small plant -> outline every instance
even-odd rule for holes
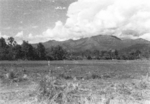
[[[59,74],[59,76],[57,77],[62,78],[67,80],[72,79],[74,78],[70,75],[64,74]]]
[[[89,80],[90,79],[100,79],[102,77],[100,75],[92,73],[90,73],[86,75],[85,79]]]
[[[8,78],[11,80],[14,80],[12,79],[16,78],[15,73],[12,71],[11,70],[8,74]]]
[[[60,104],[68,104],[72,103],[70,101],[72,98],[73,100],[72,95],[76,93],[78,89],[78,83],[73,83],[69,82],[67,83],[61,81],[61,80],[54,78],[56,77],[47,76],[45,78],[44,76],[40,82],[39,81],[38,95],[38,99],[39,101],[46,100],[50,103],[55,104],[55,103]],[[66,103],[69,102],[71,103]]]
[[[39,84],[38,93],[38,97],[41,101],[41,99],[46,99],[44,98],[48,99],[47,98],[51,100],[54,96],[56,92],[56,87],[54,85],[55,81],[56,80],[50,77],[46,76],[47,77],[43,77],[40,81]]]
[[[101,76],[96,74],[92,74],[91,77],[93,79],[97,79],[101,78]]]
[[[144,89],[150,89],[150,78],[147,74],[147,76],[143,76],[140,80],[135,83],[134,82],[134,86],[135,88],[143,90]]]

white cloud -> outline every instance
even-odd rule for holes
[[[23,31],[18,32],[15,36],[16,37],[14,37],[18,44],[21,44],[22,42],[22,40],[26,40],[26,38]]]
[[[150,1],[148,0],[78,0],[70,5],[68,9],[67,15],[68,17],[65,24],[60,21],[56,22],[55,26],[54,28],[50,28],[46,30],[40,35],[35,35],[29,34],[26,38],[29,40],[33,40],[33,42],[44,41],[56,39],[54,40],[64,40],[72,38],[73,39],[77,39],[83,37],[88,37],[100,34],[107,35],[114,35],[123,38],[130,38],[134,39],[138,37],[150,40]],[[22,37],[22,31],[15,36],[18,37]],[[54,9],[63,9],[63,7],[57,7]]]
[[[110,32],[114,33],[115,32],[121,32],[131,30],[136,31],[139,33],[135,36],[143,35],[142,34],[150,30],[150,1],[148,0],[78,0],[78,1],[70,5],[68,12],[68,17],[66,25],[69,27],[70,27],[75,30],[78,26],[80,30],[81,31],[88,35],[89,36],[102,33],[102,34],[106,34]],[[111,30],[114,29],[114,31]]]
[[[78,36],[77,33],[72,34],[74,35],[68,35],[73,33],[74,32],[69,30],[71,29],[66,28],[61,21],[59,21],[57,22],[56,23],[54,28],[50,28],[45,31],[40,35],[39,34],[35,35],[34,35],[31,33],[27,35],[24,35],[23,32],[20,32],[15,36],[17,40],[27,40],[31,43],[46,42],[44,41],[52,40],[56,40],[63,41],[71,38],[73,39],[77,39]],[[21,43],[21,41],[18,42]]]
[[[139,37],[144,39],[146,40],[149,40],[150,42],[150,33],[147,33]]]
[[[15,35],[15,37],[22,38],[23,38],[23,31],[19,32]]]
[[[33,30],[34,29],[38,28],[38,26],[32,26]]]
[[[0,39],[2,37],[6,39],[10,36],[4,35],[2,35],[1,31],[0,34]]]
[[[63,10],[67,8],[65,7],[63,7],[59,6],[54,8],[57,10]]]
[[[59,41],[68,39],[69,35],[68,37],[69,33],[69,29],[65,28],[62,22],[61,21],[57,21],[59,22],[56,22],[55,26],[52,30],[52,28],[47,29],[46,31],[42,33],[43,34],[39,36],[45,38],[48,40],[50,40],[51,38],[51,40],[55,39],[56,40],[61,40]]]
[[[68,12],[67,14],[68,18],[65,24],[63,25],[60,21],[56,23],[55,29],[51,29],[44,32],[45,35],[54,39],[58,39],[60,38],[65,39],[72,38],[89,37],[95,35],[101,34],[108,35],[112,34],[121,37],[129,37],[133,38],[135,37],[139,37],[145,34],[146,33],[150,33],[150,1],[148,0],[79,0],[76,2],[72,3],[69,7]]]

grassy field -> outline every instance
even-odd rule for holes
[[[120,79],[120,78],[124,79],[125,78],[132,78],[136,77],[137,78],[141,76],[142,75],[147,75],[145,74],[149,73],[150,65],[150,61],[141,61],[143,60],[135,61],[119,61],[116,60],[112,61],[54,61],[50,62],[50,64],[48,67],[48,62],[46,61],[25,61],[7,62],[9,61],[4,62],[0,62],[0,73],[3,74],[7,73],[8,72],[13,69],[13,72],[14,70],[17,75],[17,73],[19,74],[23,71],[21,70],[26,70],[26,73],[30,76],[31,74],[32,78],[34,76],[36,77],[37,74],[43,74],[43,75],[47,73],[51,70],[53,74],[57,76],[62,75],[64,75],[72,77],[83,78],[90,75],[94,75],[98,77],[118,78]]]
[[[0,62],[0,104],[150,104],[150,76],[149,78],[150,70],[150,61],[146,60],[126,61],[120,61],[114,60],[108,61],[51,61],[49,65],[47,61],[4,61]],[[6,74],[12,72],[13,72],[14,78],[11,79],[6,77]],[[25,79],[24,75],[27,75]]]

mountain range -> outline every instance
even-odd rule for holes
[[[139,49],[139,50],[145,48],[150,48],[150,41],[145,40],[140,38],[138,39],[121,39],[115,36],[102,35],[98,35],[96,36],[89,37],[87,38],[83,38],[76,40],[72,40],[72,39],[64,41],[59,41],[51,40],[43,43],[43,44],[45,47],[45,48],[49,49],[53,46],[57,46],[59,45],[66,49],[66,50],[70,51],[74,51],[74,52],[78,51],[93,50],[97,50],[101,51],[106,50],[110,50],[114,49],[119,50],[124,50]]]

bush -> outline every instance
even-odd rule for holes
[[[13,80],[15,77],[16,79],[15,75],[16,74],[12,71],[11,70],[8,74],[8,78],[11,80]]]
[[[92,73],[88,73],[90,74],[86,75],[85,79],[89,80],[90,79],[100,79],[102,77],[100,75]]]
[[[134,87],[137,89],[143,90],[144,89],[150,89],[150,78],[147,74],[147,76],[142,77],[138,82],[134,83]]]
[[[54,78],[56,77],[51,77],[47,75],[47,76],[42,78],[42,79],[39,83],[38,92],[38,96],[37,96],[39,101],[48,101],[48,103],[53,104],[57,103],[58,104],[67,104],[65,103],[70,101],[68,100],[71,100],[71,94],[75,93],[78,89],[78,84],[76,83],[66,83],[61,80]],[[67,103],[68,104],[72,103],[70,102],[71,103]]]
[[[70,75],[64,74],[59,74],[59,76],[57,77],[62,78],[67,80],[72,79],[74,78]]]
[[[39,84],[38,93],[38,97],[40,100],[44,98],[45,100],[45,98],[52,99],[56,92],[56,89],[54,85],[55,81],[56,80],[50,77],[46,76],[47,77],[43,77],[40,81]]]

